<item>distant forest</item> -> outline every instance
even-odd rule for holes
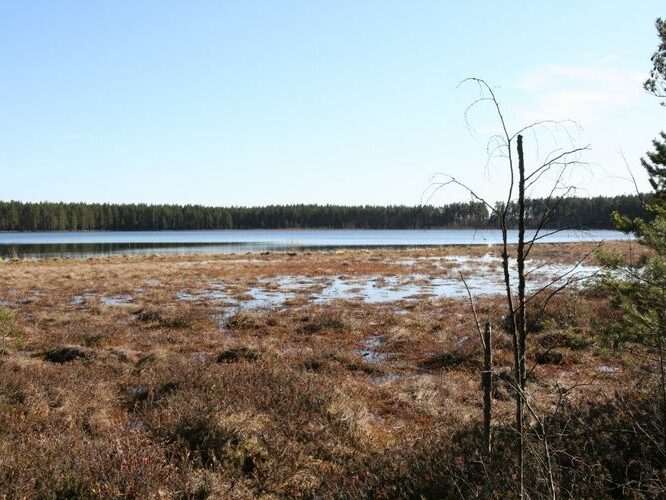
[[[0,231],[162,230],[261,229],[315,228],[338,229],[415,229],[438,228],[477,228],[496,227],[496,222],[487,207],[478,202],[452,203],[441,206],[351,206],[329,205],[274,205],[259,207],[209,207],[197,205],[97,204],[77,203],[54,203],[50,202],[28,203],[10,201],[0,203]],[[547,228],[612,229],[610,214],[616,210],[632,217],[644,217],[645,213],[638,195],[567,199],[552,212]],[[545,204],[543,199],[530,199],[527,207],[529,227],[535,227],[543,217]]]

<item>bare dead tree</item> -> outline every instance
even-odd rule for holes
[[[567,184],[566,179],[574,167],[587,165],[578,158],[588,147],[576,147],[569,133],[570,147],[557,149],[551,152],[531,170],[527,167],[524,152],[524,134],[551,126],[567,128],[572,122],[541,121],[533,123],[513,133],[509,131],[500,103],[493,90],[486,81],[478,78],[470,78],[462,81],[476,83],[481,95],[467,107],[465,117],[474,106],[483,103],[490,103],[499,122],[500,133],[491,137],[488,143],[488,160],[499,158],[505,161],[509,181],[505,201],[498,203],[491,203],[468,185],[454,177],[446,174],[438,174],[432,181],[427,192],[430,197],[445,186],[457,186],[462,188],[474,199],[484,204],[497,222],[501,233],[501,255],[509,335],[511,339],[513,358],[513,386],[515,394],[515,424],[517,440],[517,464],[519,496],[525,498],[525,407],[533,414],[526,389],[529,375],[526,365],[526,355],[529,333],[526,318],[526,306],[538,296],[546,295],[544,307],[558,293],[586,278],[578,273],[582,260],[571,268],[531,293],[527,294],[527,286],[531,271],[526,270],[527,258],[535,243],[567,228],[549,228],[549,222],[568,197],[575,193],[575,186]],[[543,201],[542,212],[536,223],[531,236],[527,237],[527,202],[530,190],[545,183],[547,176],[554,174],[551,187]],[[544,438],[546,459],[550,478],[548,482],[551,496],[556,495],[546,435]],[[517,246],[509,243],[509,233],[512,223],[512,210],[516,211],[518,235]],[[467,288],[475,319],[476,325],[484,350],[491,345],[483,337],[471,294]],[[516,278],[512,277],[512,262],[516,264]],[[487,431],[484,424],[484,436]]]
[[[490,323],[486,321],[483,331],[482,330],[471,291],[464,276],[461,271],[460,277],[466,289],[474,319],[477,332],[480,338],[484,353],[484,359],[481,374],[481,382],[483,394],[483,429],[484,451],[488,456],[492,451],[492,433],[491,429],[492,421],[492,356],[491,327]]]
[[[486,453],[489,454],[492,452],[492,436],[491,431],[492,409],[492,356],[491,325],[487,321],[484,328],[483,339],[484,359],[482,373],[483,400],[484,422],[484,445]]]

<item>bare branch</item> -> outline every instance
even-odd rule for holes
[[[485,199],[480,196],[473,190],[465,184],[459,181],[455,178],[445,173],[439,173],[432,177],[443,176],[449,180],[442,182],[435,182],[431,180],[431,182],[422,195],[421,200],[423,202],[423,197],[428,190],[432,190],[426,201],[428,201],[441,189],[449,185],[456,185],[466,190],[473,198],[482,203],[492,212],[496,214],[496,209],[489,203]]]
[[[485,350],[487,347],[484,338],[480,323],[474,302],[470,289],[464,276],[462,272],[459,272],[460,277],[464,285],[467,292],[470,304],[475,322],[475,325],[483,347]]]

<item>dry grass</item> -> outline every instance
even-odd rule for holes
[[[480,417],[479,372],[480,348],[466,300],[432,299],[375,304],[342,300],[319,304],[307,300],[308,289],[281,308],[264,310],[242,309],[225,316],[226,306],[204,296],[197,300],[179,300],[177,293],[201,294],[222,279],[228,295],[242,296],[258,281],[280,276],[391,276],[440,273],[427,258],[464,252],[481,257],[489,248],[462,248],[205,257],[117,257],[105,259],[0,262],[0,300],[9,304],[0,309],[0,380],[0,497],[277,497],[444,496],[461,472],[435,454],[468,456]],[[574,294],[552,302],[545,314],[531,317],[535,338],[528,358],[535,368],[531,387],[538,410],[548,412],[556,402],[552,396],[556,384],[583,384],[571,394],[572,401],[596,402],[635,379],[641,367],[631,360],[619,360],[598,347],[599,326],[614,313],[603,296]],[[479,313],[495,322],[496,372],[507,371],[511,360],[508,337],[500,331],[503,299],[489,296],[478,301]],[[497,384],[494,421],[498,429],[509,429],[513,405],[507,387]],[[588,245],[539,246],[534,255],[572,262]],[[618,370],[607,373],[598,370],[607,364]],[[413,259],[411,266],[395,263],[401,259]]]

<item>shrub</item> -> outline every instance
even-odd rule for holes
[[[185,328],[192,325],[201,318],[194,309],[183,307],[165,307],[147,306],[137,311],[136,316],[137,320],[147,323],[154,327],[172,328],[174,329]]]
[[[232,363],[242,361],[255,361],[259,358],[259,354],[257,352],[246,347],[240,347],[233,349],[229,349],[222,352],[217,356],[216,361],[219,363]]]
[[[15,333],[16,327],[15,319],[15,315],[13,311],[7,308],[0,307],[0,336],[11,336]]]
[[[43,355],[44,360],[53,363],[60,364],[70,362],[79,359],[89,359],[92,357],[92,353],[88,350],[77,346],[63,346],[46,351]]]
[[[443,369],[450,369],[463,366],[467,367],[480,368],[481,362],[477,353],[473,352],[465,352],[456,350],[434,355],[419,364],[423,368],[432,370]]]

